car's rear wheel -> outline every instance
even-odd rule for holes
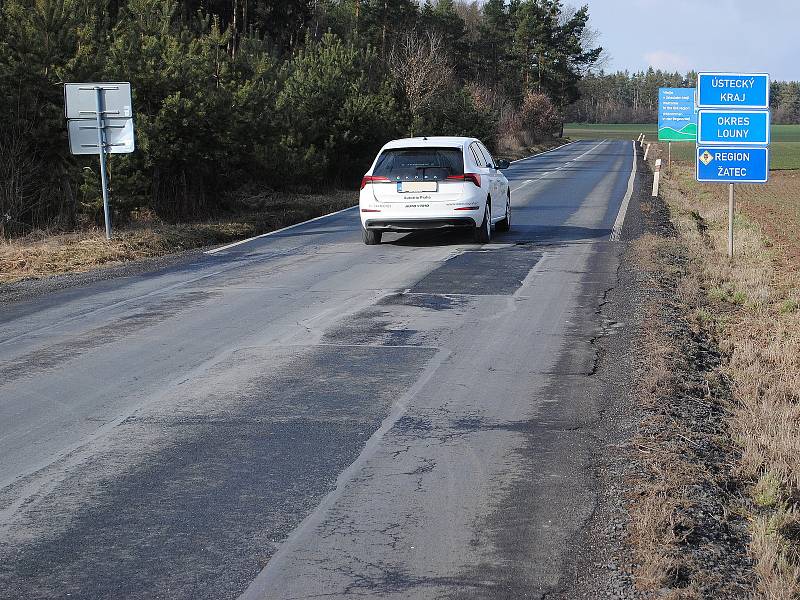
[[[483,221],[474,231],[474,240],[478,243],[488,243],[491,239],[491,203],[487,199]]]
[[[496,230],[504,232],[510,231],[511,219],[510,194],[507,198],[506,207],[505,217],[500,221],[496,224]]]
[[[362,229],[363,235],[363,240],[366,245],[375,245],[380,244],[383,232],[364,228]]]

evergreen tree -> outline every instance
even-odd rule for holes
[[[109,157],[114,217],[118,223],[136,208],[149,207],[168,220],[204,216],[229,206],[243,187],[296,185],[325,181],[356,182],[383,141],[414,129],[415,133],[477,135],[492,145],[502,121],[505,134],[523,129],[531,140],[552,128],[552,102],[562,108],[577,97],[577,83],[600,50],[583,47],[589,12],[584,9],[566,14],[557,0],[492,0],[467,6],[455,0],[185,0],[1,0],[0,11],[0,111],[0,234],[12,236],[36,226],[71,225],[78,219],[93,221],[102,217],[96,157],[69,155],[63,111],[63,83],[79,81],[131,81],[137,149],[133,154]],[[659,75],[643,74],[630,84],[589,77],[580,85],[595,96],[613,88],[621,106],[633,90],[633,106],[645,108]],[[439,39],[435,62],[420,61],[418,72],[390,64],[408,35]],[[796,115],[796,94],[786,87],[773,95],[782,115]],[[585,100],[574,104],[582,114],[599,114],[613,103]],[[426,69],[424,102],[411,77]],[[551,99],[528,93],[539,89]]]
[[[547,93],[562,109],[579,98],[578,84],[587,68],[596,62],[603,48],[584,49],[582,44],[583,34],[588,24],[588,8],[584,6],[562,24],[563,8],[561,0],[526,0],[519,5],[519,19],[515,34],[514,47],[522,68],[522,79],[527,90],[535,90]]]
[[[310,45],[297,52],[283,71],[284,85],[277,98],[277,109],[286,127],[281,141],[286,163],[286,174],[299,174],[305,181],[332,178],[340,182],[352,181],[363,173],[365,164],[385,140],[391,138],[397,131],[397,108],[388,82],[379,70],[372,69],[377,60],[376,52],[369,48],[362,50],[332,34],[326,34],[320,43]]]
[[[513,30],[510,9],[503,0],[487,0],[483,8],[483,18],[480,26],[473,56],[473,63],[478,66],[474,75],[475,79],[497,92],[501,85],[509,92],[516,87],[509,81],[517,76],[513,63],[512,47],[513,43]]]
[[[380,60],[385,57],[397,39],[399,35],[415,27],[418,17],[419,5],[413,0],[361,0],[359,4],[359,15],[357,21],[357,28],[359,39],[377,50]]]
[[[442,40],[443,50],[454,64],[457,72],[462,76],[466,75],[467,67],[467,58],[466,30],[464,21],[456,11],[454,0],[439,0],[434,3],[430,0],[426,0],[420,12],[420,26],[434,34]]]

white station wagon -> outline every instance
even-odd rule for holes
[[[404,232],[419,230],[472,228],[476,242],[485,243],[490,241],[493,227],[500,232],[510,229],[511,213],[511,202],[509,182],[500,170],[510,167],[508,161],[494,159],[483,144],[477,139],[458,137],[422,137],[390,141],[382,148],[371,167],[362,180],[359,205],[364,242],[369,245],[380,243],[383,231]]]

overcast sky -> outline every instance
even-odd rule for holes
[[[600,43],[611,56],[605,70],[639,70],[650,66],[670,70],[740,71],[769,72],[774,80],[800,80],[800,0],[567,0],[576,7],[588,3],[592,27],[600,33]]]

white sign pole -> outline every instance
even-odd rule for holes
[[[96,117],[98,137],[98,144],[103,202],[106,237],[107,241],[111,239],[111,224],[108,193],[106,162],[106,143],[103,96],[103,89],[99,86],[95,86],[96,110]]]
[[[735,198],[734,185],[732,182],[729,186],[729,201],[728,214],[729,218],[728,231],[728,257],[732,259],[734,252],[734,225],[735,203]]]

